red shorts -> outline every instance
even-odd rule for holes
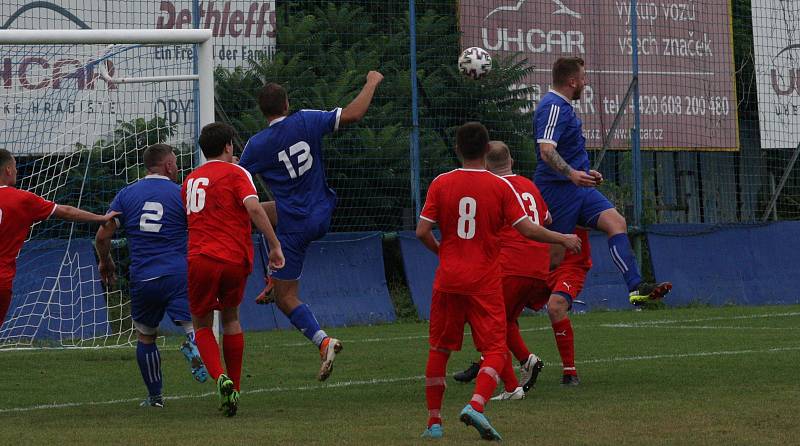
[[[467,322],[471,326],[473,341],[477,350],[484,354],[498,353],[502,354],[507,351],[506,340],[506,321],[504,304],[499,293],[492,295],[465,295],[442,292],[434,289],[431,305],[429,336],[429,340],[431,348],[439,348],[455,351],[460,350],[463,342],[464,327]]]
[[[503,276],[503,291],[505,303],[507,321],[512,322],[518,319],[525,307],[529,307],[535,311],[539,311],[548,301],[551,293],[545,280],[536,278],[520,276]]]
[[[193,316],[202,317],[216,310],[238,307],[242,301],[247,279],[251,268],[241,265],[235,265],[216,260],[202,255],[188,257],[188,290],[190,311]]]
[[[551,289],[553,294],[558,294],[568,298],[570,302],[575,299],[579,295],[583,288],[588,271],[582,268],[574,267],[576,268],[558,268],[550,274],[548,284]]]
[[[4,321],[11,302],[12,296],[12,289],[0,289],[0,325],[1,327]]]

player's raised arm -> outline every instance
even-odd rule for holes
[[[112,287],[116,280],[115,269],[116,268],[111,255],[111,241],[117,226],[116,221],[112,219],[98,229],[95,239],[95,246],[98,256],[98,269],[104,284],[108,287]]]
[[[563,234],[549,230],[535,223],[529,218],[525,218],[515,224],[514,228],[527,238],[538,242],[556,244],[563,246],[568,250],[578,254],[581,250],[581,241],[579,237],[574,234]]]
[[[377,87],[384,78],[380,72],[376,71],[370,71],[367,75],[366,82],[361,91],[353,101],[342,110],[340,121],[340,125],[345,125],[354,123],[360,121],[365,115],[373,99]]]
[[[244,205],[254,225],[265,235],[269,248],[269,266],[273,269],[279,269],[283,267],[285,262],[280,243],[269,220],[267,214],[259,201],[257,196],[251,196],[244,200]]]

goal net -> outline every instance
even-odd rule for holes
[[[17,186],[60,204],[76,206],[97,213],[105,213],[116,192],[146,175],[142,160],[143,149],[154,143],[168,143],[175,148],[182,177],[196,164],[195,143],[199,124],[213,121],[213,74],[211,69],[210,30],[44,31],[0,31],[0,146],[11,151],[18,163]],[[100,280],[93,241],[97,226],[51,219],[34,226],[19,255],[10,310],[0,329],[0,348],[35,347],[90,347],[128,344],[135,338],[130,317],[130,298],[127,278],[128,254],[125,238],[115,240],[113,247],[118,279],[111,290],[106,290]],[[205,92],[210,93],[211,101],[204,100]]]

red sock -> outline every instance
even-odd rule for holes
[[[425,386],[427,406],[429,414],[428,423],[428,428],[434,424],[442,424],[441,413],[442,402],[446,386],[446,367],[449,357],[449,352],[430,348],[425,372],[426,380]]]
[[[504,354],[498,353],[485,354],[481,368],[477,377],[474,393],[472,398],[470,404],[476,411],[483,412],[484,406],[491,396],[495,389],[500,378],[499,371],[502,371],[505,364]]]
[[[569,316],[559,321],[552,324],[556,342],[562,361],[564,375],[572,375],[577,376],[577,372],[575,367],[574,352],[574,339],[572,325]]]
[[[519,385],[512,361],[512,356],[510,352],[508,352],[503,356],[505,357],[504,366],[500,375],[500,376],[504,383],[504,390],[507,392],[513,392]]]
[[[518,324],[515,320],[514,322],[509,322],[507,328],[507,343],[510,351],[519,362],[523,362],[527,360],[531,353],[528,349],[521,335]]]
[[[195,341],[204,364],[211,377],[216,381],[223,372],[221,364],[219,348],[215,336],[210,328],[206,327],[195,330]]]
[[[240,390],[240,383],[242,366],[242,362],[244,346],[244,338],[243,333],[229,335],[227,334],[223,335],[223,353],[225,361],[226,369],[228,375],[234,383],[234,387],[237,391]]]

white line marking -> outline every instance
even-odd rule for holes
[[[576,363],[583,364],[618,362],[654,360],[661,359],[675,359],[701,357],[716,356],[722,356],[746,354],[769,353],[774,353],[790,351],[800,351],[800,346],[792,347],[779,347],[761,350],[742,350],[726,351],[704,352],[677,354],[649,355],[595,359],[576,361]]]
[[[384,337],[376,338],[354,339],[340,339],[342,343],[367,343],[382,342],[407,340],[428,339],[429,335],[416,335],[414,336]],[[304,346],[309,345],[311,341],[306,341],[304,342],[299,342],[271,345],[266,345],[265,348],[291,347]],[[545,327],[541,327],[520,329],[520,332],[545,331],[553,330],[551,326],[547,326]],[[464,336],[468,337],[472,335],[468,332],[464,332]]]
[[[675,326],[671,325],[667,326],[650,325],[628,324],[602,324],[601,327],[608,328],[621,328],[644,329],[681,329],[714,330],[758,330],[769,331],[800,330],[800,327],[759,327],[737,326],[694,326],[690,325],[680,326]]]
[[[791,317],[800,316],[800,312],[788,312],[786,313],[769,313],[753,315],[733,316],[726,316],[702,318],[690,319],[657,320],[635,322],[631,324],[644,325],[672,324],[675,323],[700,322],[712,321],[735,320],[757,319],[779,317]]]
[[[701,357],[784,352],[791,351],[800,351],[800,345],[791,347],[778,347],[760,350],[742,350],[703,352],[676,354],[648,355],[591,359],[575,362],[579,364],[588,364],[639,361],[666,359],[677,359]],[[256,389],[242,392],[244,394],[252,394],[302,391],[331,389],[367,385],[391,384],[400,382],[419,381],[423,380],[425,376],[410,376],[408,377],[384,378],[344,381],[320,385],[307,385],[296,387],[276,387]],[[38,410],[57,409],[90,406],[99,406],[137,402],[142,398],[129,398],[105,401],[57,403],[23,407],[0,409],[0,413],[17,413]],[[177,400],[203,398],[217,395],[213,391],[201,394],[181,395],[166,397],[167,400]]]

